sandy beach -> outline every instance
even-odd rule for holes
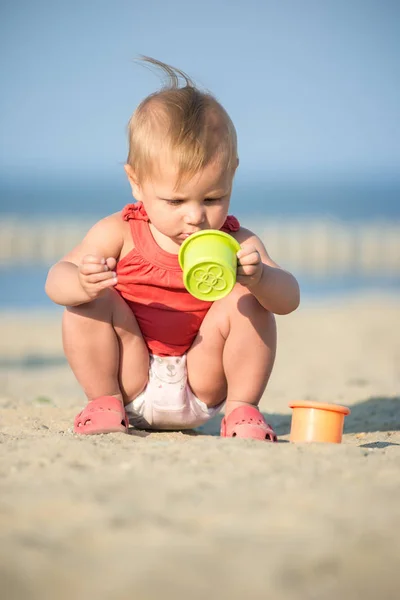
[[[400,300],[390,296],[370,295],[304,303],[296,313],[278,319],[279,348],[275,369],[260,406],[278,433],[280,444],[218,438],[220,416],[203,429],[185,433],[152,433],[130,430],[130,435],[116,434],[80,438],[72,433],[73,417],[84,405],[84,398],[62,355],[60,313],[0,313],[0,598],[5,600],[150,599],[209,598],[299,600],[398,598],[400,582]],[[298,398],[345,404],[353,410],[346,420],[343,444],[289,444],[291,410],[287,403]]]

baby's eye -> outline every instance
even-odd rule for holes
[[[206,198],[205,197],[204,202],[209,204],[218,202],[222,200],[222,198]]]
[[[169,205],[178,206],[182,204],[183,202],[183,200],[177,199],[170,199],[166,201]]]

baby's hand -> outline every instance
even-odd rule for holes
[[[114,270],[116,266],[116,262],[115,258],[107,258],[91,255],[85,255],[83,258],[81,263],[78,268],[78,275],[81,286],[91,300],[96,298],[107,288],[114,287],[117,283],[117,278]]]
[[[238,261],[237,276],[237,282],[247,287],[251,287],[258,284],[261,278],[263,270],[263,264],[259,252],[254,244],[250,242],[248,243],[245,242],[241,247],[237,254]]]

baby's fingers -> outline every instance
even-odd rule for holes
[[[237,275],[240,276],[250,276],[255,274],[258,270],[258,266],[253,264],[252,265],[238,266],[237,271]]]
[[[248,265],[257,264],[261,262],[260,253],[256,250],[248,254],[239,257],[239,264],[242,265]]]
[[[116,259],[112,257],[110,257],[106,259],[105,263],[111,271],[115,270],[117,263]]]
[[[101,256],[88,254],[88,255],[83,256],[82,261],[82,265],[85,264],[100,264],[104,265],[106,262],[105,258]]]
[[[94,274],[100,273],[104,273],[109,271],[108,267],[104,264],[94,263],[82,263],[79,267],[80,272],[84,275],[88,276]]]
[[[88,283],[95,284],[103,282],[107,282],[110,280],[116,279],[116,273],[112,271],[107,271],[109,272],[105,272],[94,274],[90,274],[85,277],[85,279]]]
[[[98,287],[99,285],[100,289],[104,289],[115,286],[118,282],[118,281],[117,277],[112,277],[112,278],[99,283],[98,282]]]

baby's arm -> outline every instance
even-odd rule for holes
[[[288,314],[298,307],[300,300],[300,294],[298,282],[292,274],[282,268],[271,259],[264,245],[258,237],[249,230],[241,228],[235,236],[241,245],[241,249],[238,253],[238,269],[237,281],[248,288],[264,308],[276,314]]]
[[[123,245],[123,236],[121,215],[117,213],[103,219],[93,226],[79,245],[66,255],[49,270],[45,288],[47,294],[53,302],[66,306],[74,306],[89,302],[99,296],[105,289],[115,286],[117,282],[114,270]]]

